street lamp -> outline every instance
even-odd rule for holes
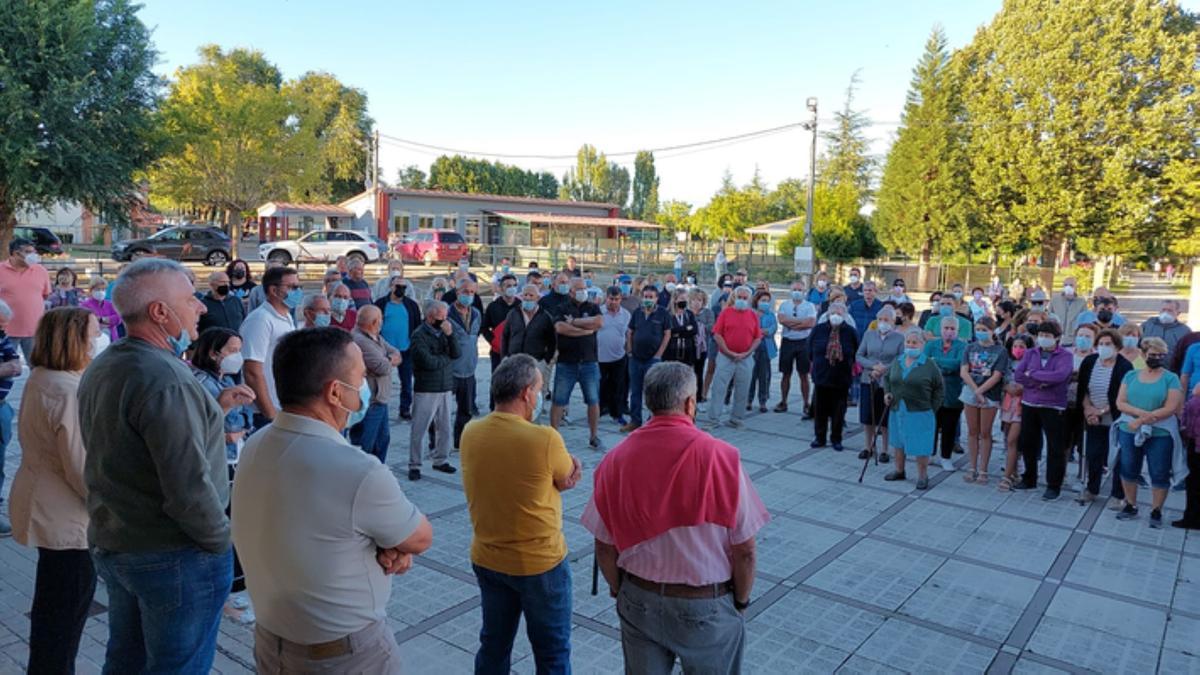
[[[810,165],[804,235],[804,247],[812,247],[813,217],[815,181],[815,170],[817,135],[817,119],[818,101],[816,97],[809,97],[806,101],[806,107],[812,114],[811,121],[804,124],[804,128],[812,132],[810,152]]]

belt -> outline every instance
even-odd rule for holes
[[[622,580],[627,581],[638,587],[661,596],[688,599],[699,599],[718,598],[733,591],[733,580],[700,586],[674,583],[661,583],[647,580],[622,570]]]
[[[352,640],[350,635],[326,642],[311,644],[301,644],[290,641],[274,634],[259,626],[257,640],[267,639],[271,644],[272,650],[281,653],[293,654],[309,660],[319,661],[338,657],[353,653],[354,649]]]

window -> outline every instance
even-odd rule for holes
[[[161,242],[174,241],[181,241],[184,237],[184,231],[177,229],[168,229],[155,234],[151,238],[152,240]]]
[[[434,229],[434,216],[430,215],[423,215],[418,217],[418,229],[424,230],[426,229]]]
[[[431,232],[419,232],[416,236],[416,241],[420,243],[429,243],[434,241],[434,234]]]
[[[449,244],[455,244],[464,243],[464,239],[463,236],[455,232],[443,232],[439,233],[440,239],[440,243]]]
[[[304,243],[323,243],[327,240],[326,235],[327,233],[323,231],[318,231],[310,234],[303,239]]]
[[[476,216],[471,216],[466,218],[465,230],[466,236],[466,240],[472,243],[481,243],[480,217]]]
[[[458,219],[457,214],[444,214],[442,217],[442,229],[446,229],[457,230]]]
[[[393,231],[400,233],[407,233],[410,228],[410,216],[407,214],[393,216]]]

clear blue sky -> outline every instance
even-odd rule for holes
[[[196,61],[200,44],[258,48],[290,78],[311,70],[327,71],[368,94],[371,115],[383,133],[433,144],[489,152],[571,154],[585,141],[612,152],[690,142],[776,126],[805,119],[804,99],[818,97],[823,121],[841,104],[852,72],[862,70],[857,102],[875,122],[873,152],[884,154],[900,114],[912,68],[934,23],[943,24],[952,48],[961,46],[1000,9],[1000,0],[896,0],[719,2],[558,1],[415,3],[368,0],[340,4],[317,0],[146,0],[141,16],[152,29],[163,75]],[[705,203],[728,169],[739,183],[748,181],[757,166],[768,183],[808,175],[808,133],[796,130],[748,143],[658,159],[662,198]],[[393,180],[397,167],[415,163],[425,168],[438,153],[386,146],[381,153],[384,176]],[[562,175],[568,160],[525,160],[513,163]]]

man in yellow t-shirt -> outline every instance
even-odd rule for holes
[[[511,652],[520,617],[524,614],[538,672],[569,672],[572,584],[562,523],[561,491],[573,488],[582,475],[580,461],[567,453],[563,440],[554,428],[532,424],[540,412],[543,381],[536,360],[525,354],[506,357],[492,375],[491,392],[496,404],[492,414],[468,424],[463,431],[460,446],[464,486],[473,528],[471,558],[481,593],[482,627],[475,665],[475,673],[510,673]]]

